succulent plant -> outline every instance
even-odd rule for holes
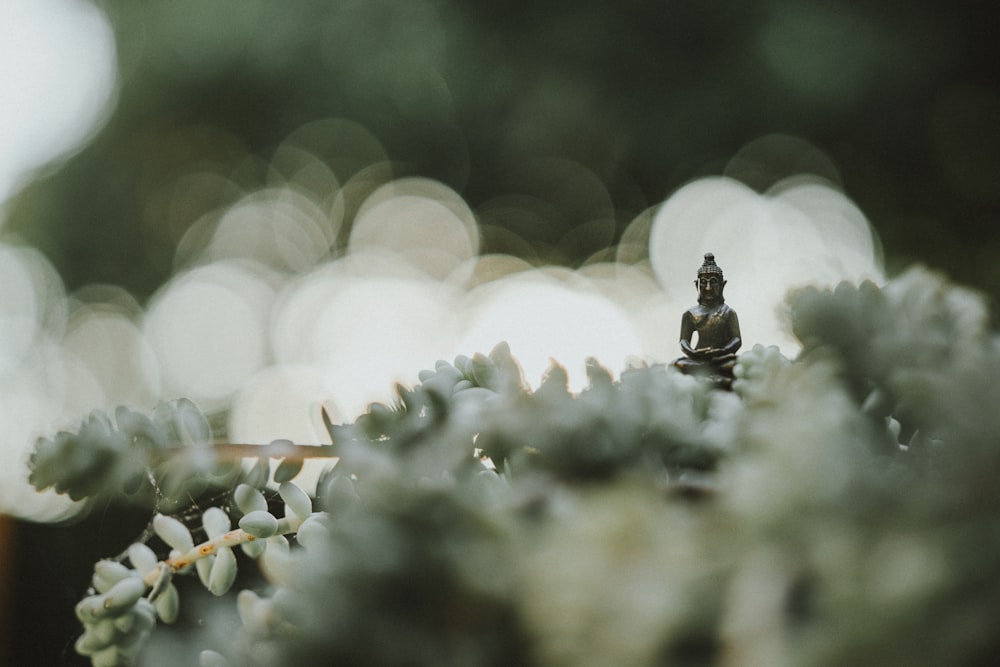
[[[251,467],[214,481],[217,492],[189,508],[153,503],[150,532],[118,558],[96,563],[91,587],[76,609],[84,630],[75,647],[96,665],[136,665],[158,647],[156,623],[175,623],[177,641],[199,646],[201,665],[421,665],[794,664],[798,665],[985,664],[1000,653],[992,623],[1000,609],[1000,544],[996,529],[998,443],[1000,346],[981,299],[917,269],[880,288],[872,284],[801,290],[788,299],[789,319],[804,348],[795,361],[760,345],[741,354],[730,393],[661,365],[635,364],[615,378],[595,360],[588,364],[588,387],[571,393],[564,370],[554,365],[536,390],[526,386],[508,347],[436,364],[414,387],[397,387],[395,401],[374,405],[350,424],[327,423],[337,461],[322,474],[311,496],[295,483],[302,453],[291,443],[277,442]],[[117,480],[136,477],[158,490],[195,488],[169,482],[191,447],[217,448],[176,439],[208,440],[189,404],[144,417],[130,412],[87,420],[78,432],[39,441],[33,460],[35,485],[81,496],[115,498]],[[235,614],[184,593],[183,606],[197,622],[183,620],[180,579],[190,574]],[[269,477],[269,454],[282,461]],[[193,468],[204,476],[221,462]]]

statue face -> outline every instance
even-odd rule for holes
[[[699,295],[699,302],[714,302],[720,299],[726,282],[716,275],[705,275],[698,278],[695,282]]]

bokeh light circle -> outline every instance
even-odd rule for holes
[[[745,348],[757,343],[780,346],[788,355],[795,355],[799,346],[781,317],[781,307],[788,290],[805,285],[832,286],[843,280],[857,282],[865,279],[882,280],[881,260],[865,217],[843,194],[816,178],[790,178],[777,184],[766,194],[760,194],[743,184],[727,177],[712,177],[693,182],[676,191],[657,212],[650,233],[650,262],[665,292],[672,301],[688,300],[692,305],[697,297],[692,283],[705,252],[713,252],[729,283],[724,290],[727,300],[739,313]]]
[[[223,407],[227,399],[269,361],[268,321],[275,290],[264,268],[254,264],[235,262],[219,262],[181,274],[169,283],[155,298],[149,309],[145,330],[162,370],[165,391],[170,395],[190,398],[207,410]]]
[[[277,307],[272,328],[275,356],[279,362],[310,365],[318,368],[331,392],[325,398],[332,400],[347,415],[358,415],[371,401],[388,401],[394,383],[415,384],[418,373],[436,359],[445,357],[454,347],[457,299],[453,289],[442,283],[403,275],[368,276],[352,273],[349,263],[341,267],[337,263],[311,274],[288,290]]]
[[[403,179],[383,186],[370,195],[359,210],[350,233],[349,249],[352,253],[378,250],[390,252],[433,277],[443,279],[463,263],[476,255],[479,249],[479,234],[474,215],[461,198],[442,184],[424,179]]]
[[[116,47],[111,27],[105,14],[93,3],[80,0],[5,0],[0,5],[0,98],[5,101],[0,105],[0,203],[11,194],[25,174],[42,166],[76,147],[90,134],[109,111],[116,84]]]
[[[634,355],[641,348],[629,314],[577,277],[576,285],[538,271],[515,274],[500,281],[483,285],[469,292],[465,310],[465,320],[459,349],[468,354],[492,349],[498,342],[505,341],[523,368],[526,381],[536,387],[543,374],[553,361],[567,367],[571,388],[577,390],[586,385],[584,366],[587,357],[594,357],[614,370],[630,355]]]

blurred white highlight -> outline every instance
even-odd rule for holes
[[[83,307],[73,314],[62,343],[66,351],[74,355],[103,389],[105,409],[110,412],[120,405],[146,406],[156,404],[161,394],[160,368],[154,351],[139,325],[127,314],[105,304]]]
[[[92,133],[109,110],[116,83],[116,55],[114,38],[106,16],[92,3],[81,0],[4,0],[0,5],[0,156],[0,202],[4,201],[18,189],[29,173],[64,155],[78,146]]]
[[[230,258],[253,259],[276,270],[295,272],[308,270],[328,253],[336,238],[338,227],[307,195],[289,187],[264,190],[247,196],[224,213],[218,221],[210,242],[204,253],[203,260],[212,261]]]
[[[278,362],[310,365],[322,372],[331,393],[316,400],[330,400],[345,415],[358,415],[370,402],[388,400],[394,382],[414,384],[419,371],[453,352],[457,301],[455,291],[447,285],[411,276],[386,275],[382,276],[358,275],[349,264],[334,263],[317,271],[290,287],[275,313],[273,333],[275,355]]]
[[[763,195],[735,180],[719,177],[700,179],[680,189],[657,211],[650,234],[650,261],[667,297],[677,304],[697,298],[693,282],[704,253],[713,252],[727,279],[726,299],[739,314],[745,348],[757,343],[780,346],[787,356],[794,356],[800,347],[782,322],[779,309],[788,290],[803,285],[832,286],[841,281],[883,280],[880,257],[866,218],[846,196],[816,178],[796,177],[779,182]]]
[[[259,265],[226,260],[198,268],[175,278],[153,299],[146,322],[146,333],[160,363],[167,396],[190,398],[204,410],[221,410],[246,381],[270,361],[267,326],[274,290],[267,280],[267,270]]]
[[[65,325],[65,305],[61,280],[52,266],[41,254],[33,249],[0,245],[0,374],[17,366],[28,353],[46,327],[55,332]]]
[[[622,367],[627,356],[639,353],[639,340],[632,322],[634,316],[619,307],[579,276],[567,275],[560,279],[540,270],[516,274],[508,278],[481,286],[469,293],[464,313],[466,321],[459,349],[470,353],[490,350],[499,340],[507,341],[524,370],[525,378],[531,386],[537,386],[544,372],[554,360],[569,370],[571,390],[580,390],[586,385],[585,360],[592,356],[616,370]]]
[[[370,195],[357,214],[350,235],[349,250],[354,253],[375,250],[390,253],[432,277],[442,279],[479,252],[479,237],[473,213],[458,195],[441,184],[424,179],[404,179],[383,186]]]
[[[187,396],[207,412],[225,412],[230,441],[264,444],[278,438],[314,444],[328,441],[320,414],[324,407],[335,421],[352,422],[372,401],[391,402],[393,384],[416,385],[420,370],[507,342],[533,387],[554,360],[567,368],[572,391],[586,385],[585,360],[591,356],[614,372],[635,358],[664,364],[679,356],[680,315],[697,300],[693,282],[704,252],[714,252],[727,277],[726,299],[739,312],[746,349],[756,343],[779,345],[788,357],[799,349],[778,314],[787,290],[800,284],[833,285],[841,280],[882,279],[880,249],[863,214],[828,179],[760,170],[758,158],[789,140],[767,139],[742,152],[732,171],[752,174],[763,194],[730,177],[705,178],[682,187],[663,203],[636,216],[616,247],[598,250],[580,270],[538,266],[506,254],[480,255],[480,218],[454,190],[427,179],[393,179],[384,164],[330,167],[300,146],[286,146],[267,186],[236,198],[224,209],[203,216],[183,239],[178,262],[183,268],[155,294],[146,311],[111,287],[93,287],[67,299],[55,270],[36,251],[0,245],[0,483],[0,510],[43,519],[72,509],[68,501],[28,490],[24,461],[35,437],[74,427],[92,409],[112,410],[119,403],[149,410],[159,400]],[[539,243],[539,218],[511,198],[486,206],[486,219],[505,230],[499,240],[511,247],[588,248],[594,235],[575,237],[560,231]],[[791,142],[827,174],[833,173],[820,153]],[[600,230],[607,226],[602,195],[584,209],[597,211]]]
[[[104,404],[104,391],[78,358],[56,343],[66,329],[67,304],[60,279],[51,265],[37,251],[0,244],[0,512],[40,519],[57,519],[72,511],[73,504],[66,498],[52,493],[38,494],[27,483],[26,455],[38,434],[63,427],[85,415],[92,407]]]

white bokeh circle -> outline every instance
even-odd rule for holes
[[[735,180],[721,176],[697,180],[676,191],[656,213],[650,233],[650,261],[659,282],[671,301],[695,303],[696,293],[693,282],[704,253],[713,252],[726,277],[725,299],[739,313],[745,348],[757,343],[780,346],[786,354],[794,355],[800,347],[780,315],[787,291],[805,285],[832,286],[842,281],[884,280],[879,252],[864,216],[845,195],[816,178],[796,177],[778,183],[763,195]]]

